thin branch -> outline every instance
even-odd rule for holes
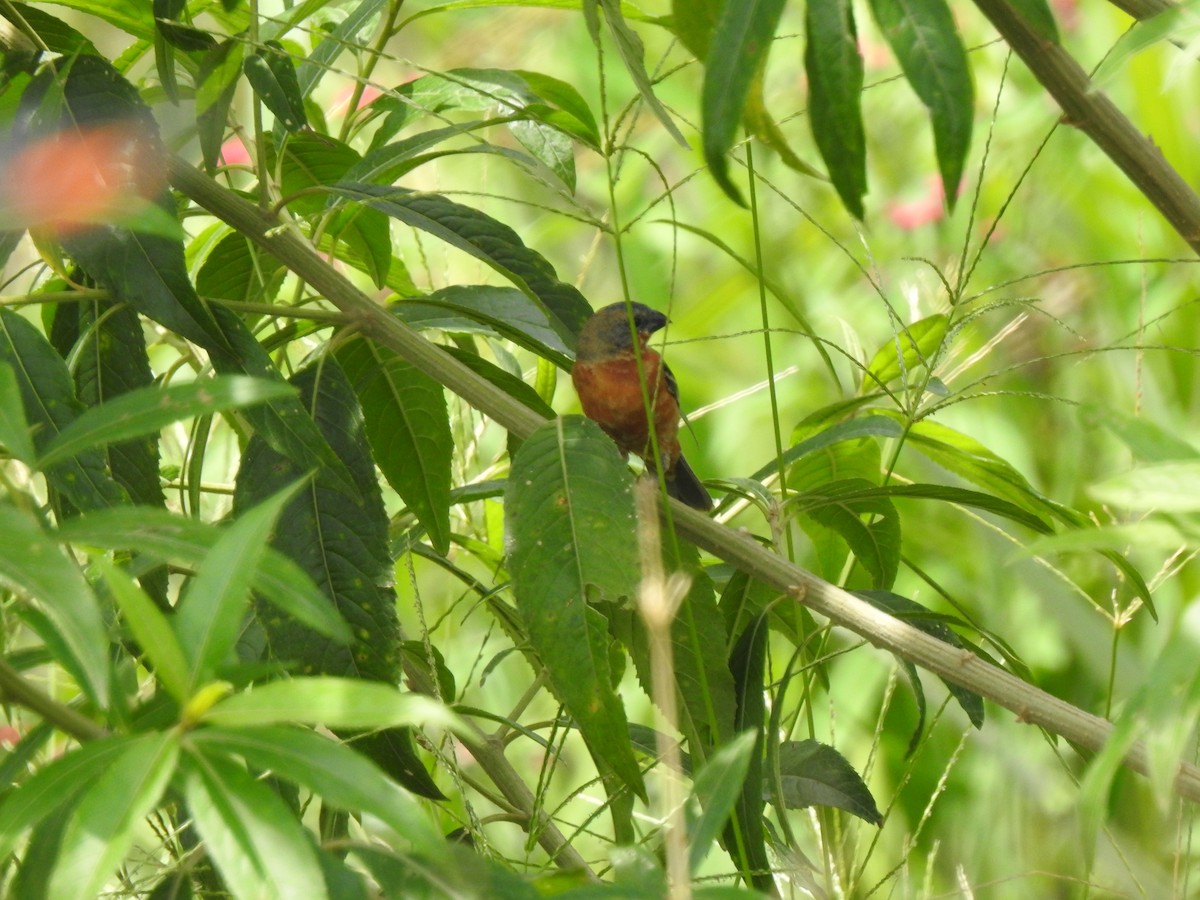
[[[761,547],[749,537],[673,500],[671,511],[677,532],[719,558],[786,593],[823,616],[880,646],[1014,712],[1020,721],[1039,725],[1088,750],[1100,750],[1112,732],[1112,723],[1081,710],[960,649],[948,645],[892,617]],[[266,217],[263,212],[181,160],[171,160],[170,179],[182,193],[265,248],[351,318],[362,331],[432,377],[523,440],[544,422],[543,418],[480,377],[386,311],[326,263],[295,232]],[[1182,763],[1176,780],[1181,795],[1200,803],[1200,768]],[[1133,770],[1147,775],[1149,766],[1146,749],[1139,742],[1123,760]]]
[[[4,659],[0,656],[0,699],[31,710],[62,732],[69,734],[81,741],[97,740],[109,735],[105,729],[74,709],[57,701],[31,684]]]

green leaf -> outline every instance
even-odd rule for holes
[[[1009,3],[1035,32],[1045,39],[1053,43],[1059,43],[1059,37],[1056,23],[1050,5],[1044,0],[1008,0]],[[1092,77],[1093,84],[1097,84],[1095,73]],[[1114,52],[1116,47],[1109,51],[1109,57]],[[1142,23],[1138,22],[1133,27],[1135,28]]]
[[[63,834],[58,860],[50,882],[49,895],[54,898],[89,900],[101,895],[104,887],[133,845],[142,819],[156,808],[174,773],[179,754],[179,732],[167,731],[142,735],[129,742],[99,778],[83,791]]]
[[[738,734],[749,732],[754,735],[754,744],[740,793],[724,833],[724,845],[745,881],[761,891],[772,893],[775,885],[771,876],[771,863],[766,851],[763,821],[764,803],[762,758],[765,738],[766,710],[764,695],[767,640],[769,631],[767,614],[755,616],[738,638],[729,659],[729,666],[734,678],[738,706],[734,726]]]
[[[211,859],[234,897],[258,900],[288,900],[299,897],[323,900],[328,897],[314,846],[302,826],[277,793],[231,761],[206,754],[190,753],[184,757],[183,791],[187,808]]]
[[[490,266],[510,281],[542,308],[556,334],[569,346],[573,346],[575,336],[593,310],[577,289],[558,280],[555,270],[544,257],[525,246],[515,231],[490,216],[437,195],[411,191],[402,188],[361,183],[342,182],[331,187],[336,193],[369,205],[409,225],[427,232]]]
[[[931,484],[916,484],[865,487],[858,491],[851,491],[838,495],[846,502],[876,498],[906,498],[927,499],[975,508],[1001,516],[1043,534],[1051,533],[1053,529],[1045,521],[1013,503],[987,494],[951,486]]]
[[[949,8],[944,0],[869,0],[876,21],[895,54],[907,79],[931,116],[937,160],[948,208],[953,210],[970,143],[973,120],[973,87],[966,55]]]
[[[453,727],[459,723],[446,707],[424,695],[401,691],[393,685],[361,679],[324,677],[299,677],[257,685],[253,689],[228,697],[210,708],[203,717],[206,723],[230,727],[241,727],[279,723],[303,723],[341,729],[367,729],[409,726],[430,726]]]
[[[232,650],[242,630],[254,574],[265,551],[273,528],[284,507],[301,488],[301,484],[292,484],[260,502],[252,509],[240,513],[209,551],[196,576],[189,584],[175,612],[174,625],[190,665],[189,693],[193,693],[210,679]]]
[[[33,431],[33,444],[40,452],[83,411],[76,398],[70,376],[62,359],[34,326],[12,310],[0,307],[0,363],[7,363],[16,377],[26,418]],[[90,510],[126,502],[125,494],[105,469],[103,456],[93,450],[47,470],[47,480],[79,509]]]
[[[230,38],[207,52],[199,63],[194,79],[197,129],[204,165],[210,169],[216,165],[221,149],[225,131],[227,115],[233,100],[237,84],[242,74],[245,45],[241,39]]]
[[[269,41],[265,47],[246,57],[244,61],[244,70],[248,80],[255,93],[288,131],[296,132],[306,126],[305,111],[295,68],[290,58],[277,42]]]
[[[283,383],[241,376],[225,376],[188,383],[143,388],[126,393],[100,406],[89,409],[64,428],[44,447],[39,459],[39,467],[49,467],[75,457],[83,451],[159,432],[168,425],[181,420],[225,410],[246,407],[296,394],[294,389]]]
[[[154,25],[150,5],[141,0],[56,0],[56,4],[96,17],[141,40],[150,41],[153,36]]]
[[[863,391],[885,386],[895,379],[902,377],[905,385],[910,383],[910,373],[919,367],[930,368],[933,358],[941,347],[949,325],[949,318],[943,314],[935,314],[910,325],[889,339],[873,356],[864,373]]]
[[[80,686],[98,706],[107,707],[109,700],[109,641],[97,600],[77,564],[64,553],[43,530],[33,514],[8,504],[0,504],[0,581],[8,589],[27,596],[50,621],[71,657],[60,661],[77,679]]]
[[[613,601],[635,594],[637,562],[630,472],[611,441],[591,421],[572,415],[541,426],[520,448],[513,462],[505,496],[506,535],[511,546],[509,563],[517,605],[531,645],[546,668],[557,696],[577,723],[597,763],[610,769],[640,796],[645,796],[641,775],[625,735],[628,727],[622,702],[615,690],[608,651],[607,624],[588,603],[588,597]]]
[[[113,599],[120,610],[124,621],[140,647],[143,655],[165,688],[181,706],[190,698],[188,661],[168,618],[127,573],[107,560],[99,557],[93,564],[101,571]]]
[[[202,728],[193,733],[189,740],[209,757],[217,753],[241,755],[254,769],[268,770],[322,797],[323,801],[346,811],[368,813],[378,818],[411,843],[414,851],[436,861],[447,845],[428,815],[413,796],[389,779],[374,763],[342,744],[303,728],[258,724],[236,729]]]
[[[861,108],[861,97],[864,79],[864,65],[859,49],[852,4],[847,0],[806,3],[806,40],[805,63],[809,86],[809,117],[814,138],[834,185],[847,210],[859,220],[864,218],[863,198],[867,192],[866,147]]]
[[[42,765],[24,783],[7,795],[0,805],[0,857],[7,858],[16,847],[23,833],[53,813],[88,787],[95,784],[131,746],[144,737],[113,736],[88,743]]]
[[[728,173],[728,155],[734,144],[751,84],[765,62],[786,0],[742,0],[742,2],[725,2],[705,62],[705,76],[701,102],[704,156],[712,175],[724,192],[739,205],[746,205]]]
[[[834,748],[813,740],[783,741],[778,750],[779,767],[783,793],[783,806],[788,809],[821,806],[840,808],[874,825],[881,826],[884,820],[867,786],[846,759]]]
[[[862,418],[839,422],[826,428],[790,447],[783,455],[783,465],[790,465],[810,454],[816,453],[843,441],[850,441],[868,437],[898,438],[904,436],[904,429],[895,419],[879,415],[870,415]],[[752,480],[761,481],[778,472],[779,460],[774,459],[751,475]]]
[[[605,19],[626,69],[633,80],[642,99],[663,125],[671,137],[684,149],[688,144],[666,110],[654,94],[652,84],[644,66],[644,47],[638,35],[630,29],[623,16],[620,0],[583,0],[584,12],[593,41],[598,43],[599,35],[597,8],[603,10]]]
[[[72,27],[37,7],[18,2],[12,2],[9,6],[38,36],[49,51],[68,57],[84,54],[98,55],[98,50],[90,40]]]
[[[898,571],[901,547],[901,525],[898,513],[889,498],[871,494],[875,486],[863,479],[851,478],[830,483],[796,497],[794,501],[813,520],[841,535],[859,562],[871,576],[873,584],[878,588],[889,588],[893,583]]]
[[[5,361],[0,361],[0,446],[4,447],[11,456],[29,465],[33,465],[36,455],[22,401],[20,385],[12,365]]]
[[[308,98],[319,83],[321,78],[332,68],[336,59],[350,47],[363,46],[370,38],[370,34],[376,26],[377,19],[386,4],[386,0],[362,0],[329,30],[321,29],[322,38],[309,56],[300,63],[297,74],[301,95]],[[301,17],[295,21],[278,20],[278,36],[282,36],[297,24],[304,24],[307,17],[303,9],[304,4],[298,4],[292,9]],[[326,4],[322,2],[317,4],[317,9],[324,9]],[[275,22],[263,22],[269,29]]]
[[[1200,487],[1197,480],[1200,475],[1200,461],[1176,461],[1145,465],[1110,477],[1090,486],[1089,493],[1103,502],[1121,508],[1131,510],[1188,513],[1200,510]]]
[[[93,512],[63,523],[56,533],[58,541],[111,550],[137,548],[139,552],[168,563],[194,568],[199,566],[224,533],[224,528],[145,506]],[[253,577],[252,588],[280,609],[316,631],[342,643],[352,640],[349,628],[306,573],[290,559],[268,547]]]
[[[335,355],[351,383],[362,407],[366,434],[376,461],[388,482],[411,509],[428,534],[434,549],[443,554],[449,553],[451,468],[454,446],[443,387],[394,353],[364,338],[356,338],[339,346]]]
[[[888,591],[854,591],[855,594],[877,608],[956,648],[977,650],[966,643],[952,630],[942,622],[942,618],[916,602]],[[945,679],[941,679],[976,728],[983,728],[984,710],[982,697]]]
[[[693,794],[703,813],[688,823],[689,859],[689,871],[696,874],[714,842],[721,834],[745,786],[746,777],[758,743],[758,734],[752,730],[739,735],[712,755],[696,775],[693,786]]]
[[[231,232],[220,240],[207,256],[196,277],[197,292],[204,298],[217,298],[242,302],[268,303],[273,302],[286,271],[276,258],[258,249],[255,244],[238,232]]]

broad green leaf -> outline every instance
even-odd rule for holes
[[[761,891],[769,893],[774,891],[770,860],[766,852],[763,818],[764,807],[763,752],[766,722],[766,706],[764,698],[768,630],[768,617],[764,614],[755,617],[737,639],[729,659],[729,666],[733,675],[738,706],[734,726],[738,734],[753,733],[754,741],[742,787],[724,833],[724,845],[745,881]]]
[[[643,101],[659,120],[672,138],[684,149],[688,144],[666,110],[654,94],[652,85],[644,64],[644,48],[639,36],[626,24],[620,0],[583,0],[583,10],[594,43],[599,41],[599,18],[597,10],[602,8],[604,17],[625,67],[633,80]]]
[[[36,455],[22,401],[20,386],[12,365],[6,361],[0,361],[0,444],[12,457],[32,466]]]
[[[874,587],[887,588],[893,584],[898,571],[901,547],[901,525],[898,513],[889,497],[870,494],[876,486],[860,478],[850,478],[823,485],[795,498],[792,502],[819,524],[835,531],[845,540],[858,561],[870,575]]]
[[[305,111],[295,68],[291,59],[277,42],[268,42],[264,48],[244,58],[244,72],[255,93],[284,127],[291,132],[297,132],[306,125]]]
[[[911,382],[910,373],[919,367],[930,367],[932,360],[940,349],[947,332],[949,320],[945,314],[935,314],[910,325],[892,337],[874,354],[864,373],[862,388],[866,391],[885,386],[895,379],[903,377],[903,384],[907,385]]]
[[[121,864],[134,843],[142,819],[156,808],[174,772],[179,753],[179,733],[173,730],[142,735],[131,740],[103,773],[81,795],[64,832],[57,862],[49,886],[49,896],[64,899],[94,900]]]
[[[231,696],[211,707],[202,718],[206,723],[230,727],[241,727],[279,723],[303,723],[341,729],[365,729],[423,725],[453,727],[459,723],[446,707],[425,695],[401,691],[393,685],[363,679],[324,677],[301,677],[270,682]]]
[[[116,550],[135,548],[142,553],[168,563],[194,568],[199,566],[224,532],[224,528],[169,513],[165,510],[145,507],[128,507],[94,512],[62,523],[56,534],[57,540],[101,549]],[[254,575],[251,587],[281,610],[313,629],[337,641],[347,643],[352,639],[349,628],[310,578],[290,559],[268,547]]]
[[[7,363],[16,377],[26,419],[33,430],[33,444],[40,452],[83,411],[76,397],[70,376],[63,360],[35,327],[12,310],[0,307],[0,363]],[[105,469],[103,456],[95,450],[48,469],[45,474],[49,483],[79,509],[88,510],[126,503],[125,494]]]
[[[931,116],[937,160],[948,209],[954,207],[970,143],[973,120],[973,86],[966,55],[951,12],[945,0],[869,0],[876,21],[895,54],[907,79]]]
[[[169,619],[127,573],[107,560],[100,558],[93,563],[100,570],[125,623],[140,647],[143,655],[165,688],[180,705],[186,703],[191,693],[188,661]]]
[[[260,502],[252,509],[240,513],[209,551],[196,576],[188,585],[174,615],[173,623],[188,660],[190,668],[189,693],[194,692],[210,679],[232,650],[242,630],[255,572],[266,549],[273,528],[282,510],[303,485],[293,483]]]
[[[189,753],[184,758],[183,795],[206,852],[220,873],[226,886],[236,900],[325,900],[328,896],[314,846],[301,824],[276,792],[230,760],[209,754]]]
[[[864,217],[863,198],[867,192],[866,147],[861,108],[864,66],[858,43],[852,5],[848,0],[806,3],[806,40],[805,63],[809,86],[809,118],[814,138],[829,171],[831,180],[848,211],[861,221]]]
[[[877,608],[956,648],[969,649],[978,653],[977,648],[969,645],[943,622],[944,617],[938,616],[916,602],[888,591],[856,591],[855,594]],[[976,728],[983,728],[984,710],[982,697],[945,679],[941,679]]]
[[[874,825],[882,825],[883,819],[866,784],[845,758],[834,748],[814,740],[784,741],[778,749],[778,761],[783,793],[781,798],[784,808],[791,809],[820,806],[840,808]]]
[[[743,0],[743,2],[726,2],[713,34],[705,64],[705,76],[701,102],[704,156],[713,177],[725,193],[740,205],[745,205],[740,192],[729,177],[728,155],[734,144],[751,84],[765,63],[785,4],[784,0]]]
[[[593,310],[577,289],[559,280],[554,269],[546,259],[526,246],[511,228],[479,211],[454,202],[435,194],[421,193],[401,188],[359,183],[342,182],[331,187],[334,192],[378,209],[390,216],[429,233],[490,266],[520,289],[543,308],[555,333],[569,346],[573,346],[575,336]]]
[[[43,449],[39,459],[39,467],[49,467],[75,457],[83,451],[156,433],[176,421],[235,408],[242,408],[294,395],[295,390],[286,384],[242,376],[225,376],[188,383],[137,389],[86,411],[59,432]]]
[[[8,589],[28,597],[49,620],[71,657],[60,661],[78,680],[81,687],[96,704],[105,708],[109,701],[109,641],[97,599],[76,563],[66,555],[42,529],[33,514],[8,504],[0,504],[0,581]]]
[[[252,725],[238,729],[205,728],[194,731],[189,740],[209,756],[220,753],[241,755],[253,768],[272,771],[277,776],[294,782],[320,796],[323,801],[346,811],[368,813],[378,818],[411,843],[414,851],[436,860],[447,845],[431,819],[414,797],[391,780],[371,761],[342,744],[305,729],[276,725]]]
[[[688,823],[689,871],[695,874],[725,827],[727,821],[745,786],[746,777],[758,743],[758,735],[754,730],[739,735],[711,756],[695,777],[692,794],[703,812]]]
[[[434,549],[443,554],[448,553],[450,544],[450,526],[449,515],[452,461],[454,445],[443,387],[392,352],[364,338],[356,338],[339,346],[335,355],[351,383],[362,407],[366,434],[375,460],[388,482],[415,514],[426,530]]]
[[[22,784],[7,794],[0,806],[0,857],[7,858],[16,847],[23,833],[70,801],[82,791],[96,783],[131,746],[143,741],[146,737],[112,736],[88,743],[42,765]]]
[[[571,415],[542,425],[520,448],[513,462],[505,495],[506,534],[511,546],[509,566],[518,608],[532,647],[546,668],[556,694],[576,722],[593,755],[639,795],[645,796],[641,775],[626,738],[626,714],[614,686],[608,648],[607,626],[602,616],[587,604],[590,598],[614,601],[634,595],[638,570],[630,473],[610,439],[593,422]]]

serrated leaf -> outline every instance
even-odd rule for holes
[[[87,787],[94,784],[130,746],[143,738],[122,735],[104,738],[91,742],[46,763],[35,771],[24,783],[7,795],[0,805],[0,856],[8,858],[16,847],[23,833],[56,811]]]
[[[299,723],[325,726],[338,729],[370,729],[433,725],[452,728],[459,723],[446,707],[429,697],[412,692],[402,692],[393,685],[362,679],[321,676],[286,679],[270,682],[231,696],[210,707],[204,714],[203,721],[213,725],[241,727],[279,723]]]
[[[236,729],[200,728],[191,737],[191,743],[209,755],[219,753],[240,755],[252,766],[293,782],[322,797],[323,801],[346,811],[368,813],[378,818],[411,843],[415,852],[435,861],[447,844],[414,797],[391,781],[374,763],[342,744],[303,728],[258,724]]]
[[[0,584],[29,598],[48,619],[70,656],[59,661],[78,681],[81,688],[100,707],[107,707],[109,700],[109,642],[97,599],[75,562],[64,553],[42,529],[33,514],[8,504],[0,505]]]
[[[303,485],[294,482],[258,503],[251,509],[239,512],[235,520],[214,544],[201,565],[198,573],[188,585],[175,611],[173,624],[190,666],[189,693],[193,693],[211,678],[232,650],[242,630],[255,571],[266,548],[273,528],[283,509]]]
[[[778,750],[778,756],[784,807],[790,809],[819,806],[840,808],[874,825],[882,825],[883,819],[867,786],[846,759],[834,748],[813,740],[783,741]]]
[[[269,41],[263,48],[245,58],[244,63],[245,74],[255,93],[288,131],[296,132],[306,126],[305,111],[295,68],[291,59],[277,42]]]
[[[366,434],[375,460],[388,482],[410,508],[424,527],[435,550],[443,554],[449,553],[450,525],[449,516],[452,460],[454,445],[443,387],[394,353],[364,338],[356,338],[339,346],[334,355],[351,383],[362,407]]]
[[[334,192],[378,209],[390,216],[429,233],[492,267],[543,308],[554,331],[569,347],[573,347],[575,335],[593,312],[579,290],[559,280],[553,266],[538,253],[525,246],[515,231],[484,213],[434,194],[416,192],[402,188],[361,183],[341,182],[330,187]]]
[[[223,534],[222,528],[186,517],[173,515],[162,509],[143,507],[129,507],[94,512],[68,521],[59,527],[56,536],[59,541],[112,550],[137,548],[139,552],[164,562],[196,568]],[[299,621],[333,640],[348,643],[351,639],[350,629],[309,577],[290,559],[268,547],[253,577],[253,589]]]
[[[916,602],[888,591],[856,591],[855,594],[874,606],[934,637],[956,648],[971,649],[957,634],[942,622],[941,618]],[[981,728],[984,720],[984,710],[982,697],[945,679],[941,679],[976,728]]]
[[[127,743],[106,769],[81,795],[64,831],[56,865],[49,884],[48,895],[54,898],[92,900],[103,893],[102,889],[133,845],[141,820],[156,808],[174,772],[179,753],[179,732],[171,730],[139,736]]]
[[[7,363],[15,374],[26,419],[33,430],[33,445],[39,453],[46,446],[81,413],[82,407],[76,398],[70,376],[62,359],[34,326],[12,310],[0,307],[0,362]],[[46,471],[47,480],[79,509],[90,510],[126,503],[125,494],[106,470],[102,454],[91,450]]]
[[[611,771],[640,796],[645,796],[641,775],[625,737],[627,726],[624,708],[614,687],[608,652],[607,625],[587,603],[589,596],[611,600],[633,596],[638,571],[630,472],[613,444],[591,421],[572,415],[545,424],[524,442],[514,458],[505,496],[506,533],[511,546],[509,564],[518,609],[535,652],[545,666],[557,696],[575,720],[597,762]]]
[[[280,796],[241,767],[223,758],[190,752],[184,759],[183,792],[187,808],[204,844],[206,854],[215,864],[224,881],[237,898],[261,900],[284,900],[301,897],[324,900],[328,897],[314,848],[307,834]]]
[[[919,367],[929,367],[945,338],[949,324],[949,318],[943,314],[935,314],[910,325],[885,342],[873,356],[864,373],[863,391],[885,386],[893,380],[902,376],[906,385],[910,382],[909,374]]]
[[[930,112],[937,159],[948,210],[954,207],[969,147],[973,122],[973,86],[965,51],[946,0],[869,0],[876,21],[896,56],[907,79],[922,102]]]
[[[701,102],[704,157],[712,175],[724,192],[739,205],[745,205],[740,192],[728,175],[728,155],[734,144],[751,84],[764,65],[786,0],[744,0],[737,3],[725,3],[712,37],[705,63],[705,76]]]
[[[235,408],[242,408],[294,395],[295,390],[283,383],[241,376],[224,376],[195,382],[137,389],[85,411],[57,434],[43,449],[38,461],[40,467],[49,467],[75,457],[84,451],[156,433],[166,426],[185,419]]]
[[[873,584],[878,588],[889,588],[897,576],[901,547],[901,525],[898,513],[890,499],[884,496],[871,496],[874,485],[862,479],[851,478],[826,484],[797,497],[794,502],[809,516],[820,524],[835,531],[845,540],[858,561],[871,576]]]
[[[712,755],[696,775],[692,793],[703,812],[688,823],[689,858],[689,871],[695,874],[722,831],[745,785],[746,778],[758,741],[756,733],[749,731],[739,735]]]
[[[864,218],[863,198],[867,191],[866,147],[861,108],[864,68],[858,42],[852,6],[848,0],[806,3],[806,40],[805,63],[809,86],[809,116],[814,139],[828,168],[831,180],[848,211],[860,221]]]
[[[90,40],[72,27],[39,8],[18,2],[12,2],[9,6],[38,36],[49,51],[68,57],[80,54],[99,55],[98,50]]]
[[[767,640],[769,631],[766,613],[751,620],[736,641],[729,659],[729,667],[734,679],[738,705],[734,725],[736,733],[751,732],[754,736],[754,746],[749,758],[745,778],[731,817],[724,832],[724,845],[747,883],[764,892],[774,892],[774,883],[770,874],[771,864],[765,847],[763,776],[763,750],[765,738],[766,708],[764,697]]]

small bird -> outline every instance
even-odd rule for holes
[[[653,452],[627,304],[615,303],[599,310],[585,323],[579,334],[572,377],[584,414],[599,424],[625,454],[632,453],[651,463]],[[631,303],[631,307],[645,380],[653,412],[653,422],[668,494],[696,509],[707,511],[713,507],[712,498],[681,454],[677,434],[681,415],[675,378],[659,354],[648,346],[648,338],[667,324],[667,316],[640,303]]]

